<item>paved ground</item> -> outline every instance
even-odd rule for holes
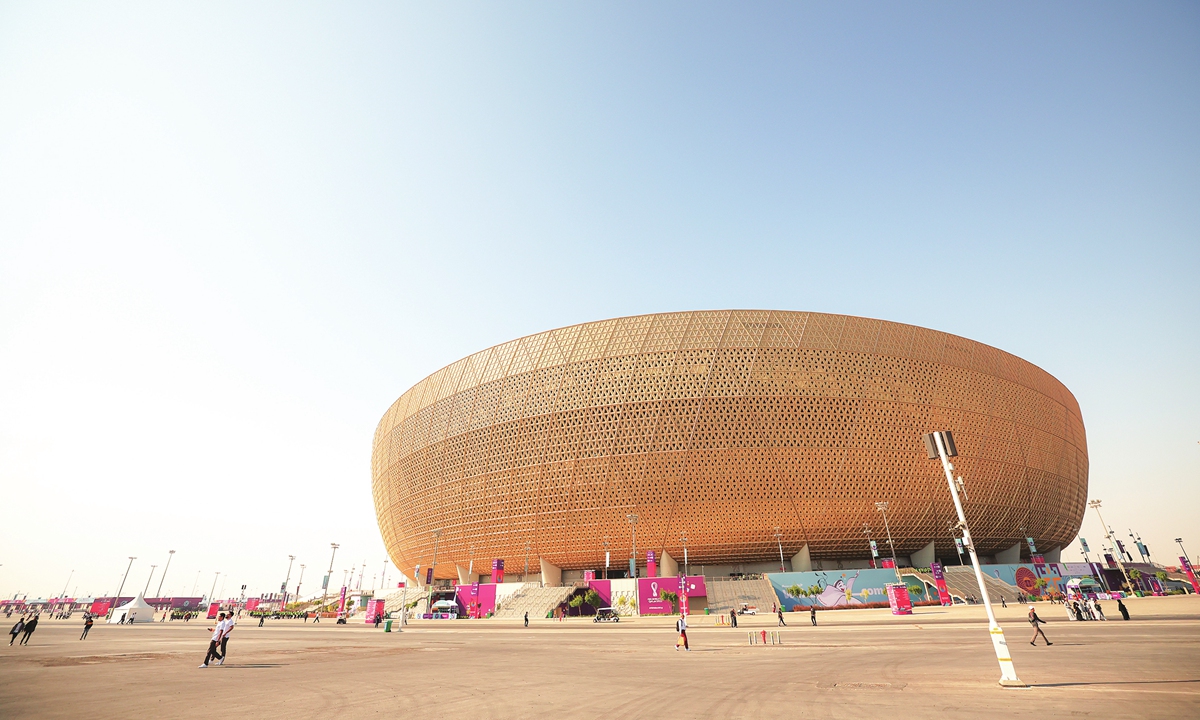
[[[79,642],[80,620],[41,623],[27,647],[0,645],[0,718],[235,717],[382,717],[415,713],[478,718],[559,717],[861,717],[887,708],[908,715],[958,717],[1200,717],[1200,598],[1145,598],[1129,602],[1134,621],[1070,623],[1059,606],[1038,605],[1053,647],[1029,647],[1023,606],[1012,606],[1001,615],[1018,672],[1030,690],[1003,690],[996,685],[998,670],[979,608],[919,609],[912,618],[895,619],[884,610],[824,612],[816,629],[799,613],[782,630],[782,646],[748,646],[746,625],[774,630],[769,618],[753,619],[738,630],[713,627],[695,617],[691,653],[675,652],[672,619],[638,620],[615,625],[537,620],[527,631],[520,624],[483,621],[430,621],[390,635],[364,626],[304,625],[297,622],[242,623],[231,642],[229,662],[223,667],[197,669],[208,641],[204,622],[126,627],[97,625],[88,640]]]

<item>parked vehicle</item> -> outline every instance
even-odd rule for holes
[[[593,618],[593,622],[620,622],[620,617],[613,608],[609,607],[598,608],[595,616]]]

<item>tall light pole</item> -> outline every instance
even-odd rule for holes
[[[468,577],[473,577],[473,561],[474,551],[473,546],[469,546],[469,564]]]
[[[301,570],[297,585],[295,596],[298,601],[301,596],[301,592],[300,589],[302,584],[303,576],[306,565],[301,563],[300,570]]]
[[[896,575],[898,584],[903,582],[900,575],[893,542],[887,518],[886,511],[888,507],[888,501],[875,502],[876,509],[882,513],[889,544],[893,561],[893,569]]]
[[[197,570],[197,576],[194,582],[192,590],[190,594],[194,597],[195,591],[198,585],[199,579],[202,572],[201,570]]]
[[[59,594],[60,603],[61,605],[61,599],[65,597],[66,593],[67,587],[69,587],[70,582],[73,577],[74,570],[73,568],[70,572],[68,579],[64,585],[63,591]]]
[[[681,541],[683,546],[685,565],[685,578],[689,574],[688,570],[689,566],[688,555],[687,540],[686,533],[681,536]]]
[[[126,571],[113,602],[113,610],[119,602],[122,590],[131,568],[132,562],[137,558],[133,556],[130,556]],[[110,617],[111,615],[111,609],[110,611]]]
[[[162,586],[169,568],[170,563],[176,551],[174,550],[169,550],[169,554],[168,561],[164,569],[164,574],[160,578],[160,584],[156,591],[156,597],[161,597]]]
[[[382,570],[380,578],[380,585],[381,589],[386,590],[387,587],[386,582],[386,568],[388,563],[388,559],[385,555],[383,562]]]
[[[627,519],[630,521],[632,529],[632,541],[630,561],[630,578],[637,578],[636,542],[636,524],[639,517],[635,514],[627,514]]]
[[[528,581],[527,579],[529,567],[529,556],[531,549],[531,543],[527,542],[525,548],[525,567],[523,579],[523,583]]]
[[[336,555],[336,551],[339,547],[339,544],[335,543],[331,543],[331,558],[328,571],[323,581],[323,586],[322,603],[317,613],[324,612],[327,600],[328,583],[331,578],[334,559]]]
[[[1093,508],[1096,512],[1105,531],[1105,535],[1113,549],[1112,552],[1116,559],[1118,566],[1124,577],[1131,596],[1135,596],[1132,583],[1126,570],[1119,550],[1112,532],[1104,521],[1100,512],[1101,500],[1098,499],[1088,502],[1089,507]]]
[[[148,592],[148,587],[151,581],[157,565],[153,564],[151,566],[151,571],[149,576],[145,587],[142,594],[141,594],[144,599],[146,592]]]
[[[295,557],[294,555],[288,555],[289,561],[289,565],[285,580],[281,587],[281,592],[283,596],[282,605],[281,609],[286,610],[287,602],[287,587],[290,580],[290,574]]]
[[[1182,553],[1184,558],[1188,560],[1188,563],[1191,564],[1190,558],[1186,552],[1182,543],[1182,537],[1178,537],[1174,539],[1177,544],[1179,544]]]
[[[220,577],[220,571],[215,571],[213,583],[208,596],[208,601],[210,604],[213,600],[213,595],[215,591],[217,579]]]
[[[776,538],[780,557],[780,572],[785,572],[786,570],[784,564],[784,557],[781,544],[781,538],[782,534],[779,526],[776,526],[774,536]]]
[[[963,484],[960,476],[956,482],[953,474],[953,468],[948,458],[957,454],[950,431],[929,433],[924,438],[929,459],[940,458],[959,521],[964,543],[971,557],[974,571],[989,622],[989,632],[1001,671],[1000,685],[1006,687],[1026,687],[1016,674],[1003,632],[996,620],[985,585],[975,546],[971,538],[962,505],[957,490]]]
[[[610,544],[607,536],[603,542],[605,550],[605,558],[604,579],[608,580],[608,572],[610,564]],[[686,546],[685,548],[685,558],[686,556]]]

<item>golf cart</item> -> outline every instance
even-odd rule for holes
[[[736,611],[738,615],[757,615],[757,607],[750,605],[746,603],[742,603],[740,608]]]
[[[612,607],[604,607],[598,609],[592,621],[596,623],[603,622],[619,622],[620,618],[619,616]]]

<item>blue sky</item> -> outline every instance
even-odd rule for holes
[[[388,404],[422,376],[468,353],[523,334],[578,322],[644,312],[729,307],[813,310],[872,316],[944,330],[997,346],[1046,368],[1077,395],[1089,435],[1092,497],[1103,497],[1110,525],[1138,530],[1163,561],[1179,534],[1200,549],[1200,386],[1195,369],[1200,349],[1200,9],[1189,3],[934,4],[521,4],[70,4],[0,3],[0,483],[12,512],[0,530],[0,593],[56,594],[72,569],[78,593],[115,591],[129,554],[138,556],[131,579],[178,549],[164,593],[190,591],[197,573],[228,572],[230,586],[279,587],[289,553],[324,569],[330,540],[343,544],[334,571],[384,560],[369,495],[370,435]],[[1100,528],[1089,516],[1080,531],[1095,547]]]

